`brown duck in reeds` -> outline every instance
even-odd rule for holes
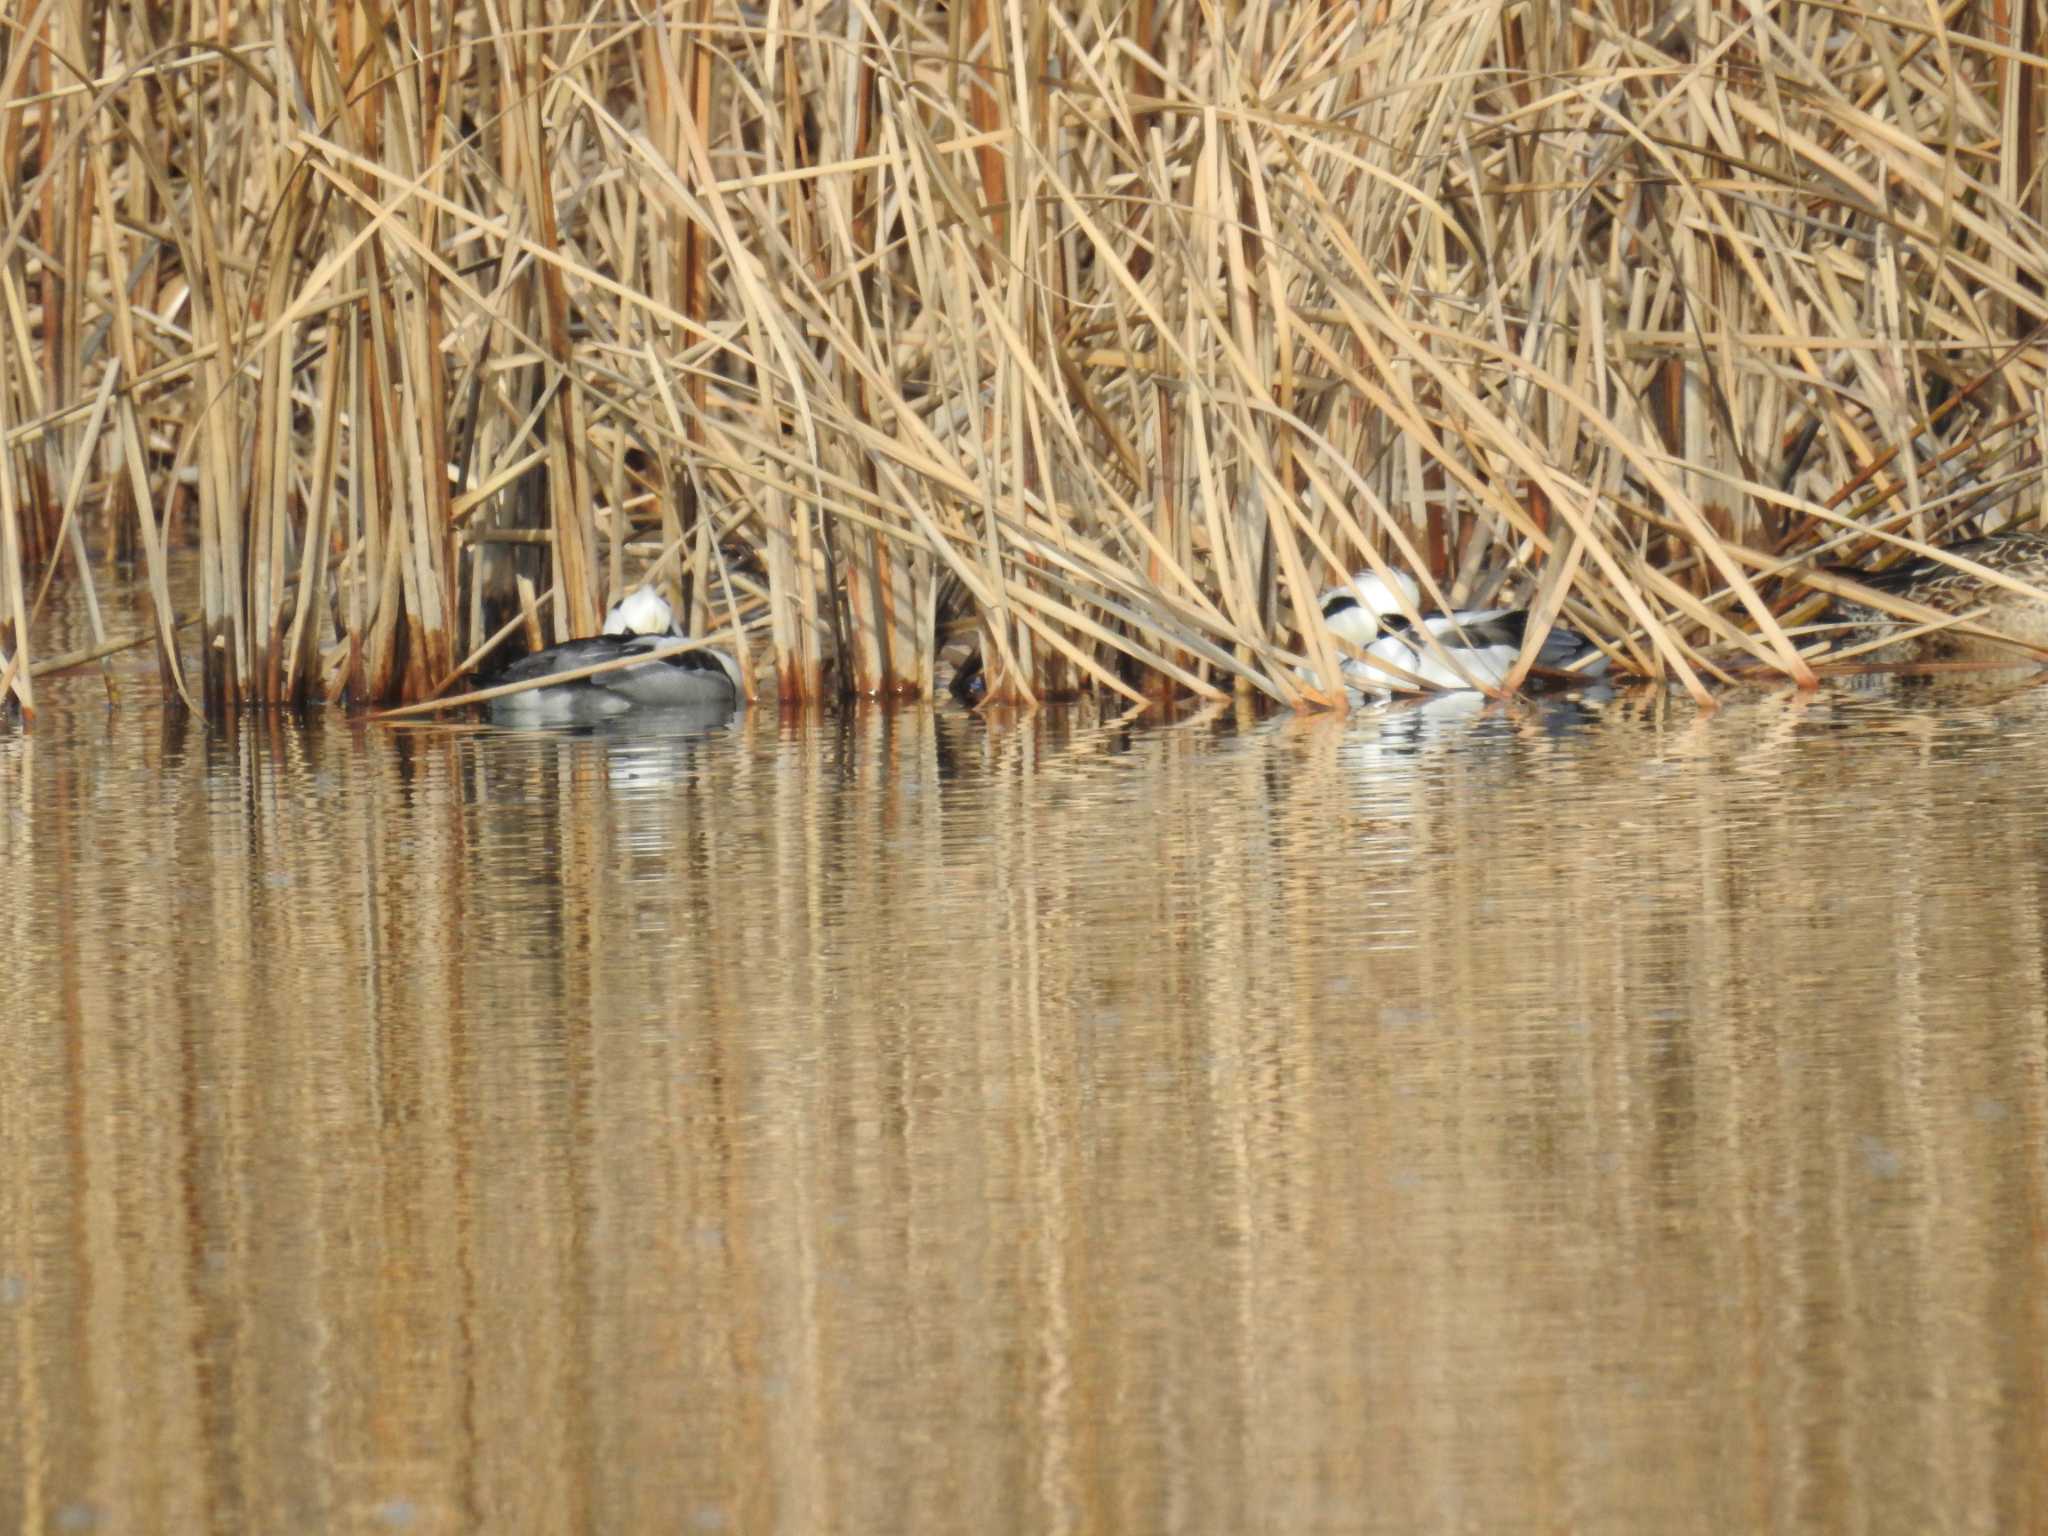
[[[1874,573],[1843,566],[1828,567],[1829,573],[1942,614],[1969,615],[1971,625],[2029,645],[2048,649],[2048,603],[1988,579],[1979,572],[1964,569],[1921,555]],[[2048,591],[2048,532],[2008,531],[1948,546],[1944,553],[2029,586]],[[1946,659],[2019,658],[2021,652],[1984,636],[1947,628],[1911,637],[1874,653],[1877,660],[1888,662]],[[1912,627],[1911,620],[1844,598],[1837,605],[1841,618],[1864,629],[1864,639]]]

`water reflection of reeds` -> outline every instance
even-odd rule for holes
[[[20,1408],[0,1432],[0,1525],[36,1530],[75,1505],[155,1528],[467,1527],[622,1530],[717,1517],[733,1528],[1417,1528],[1423,1526],[2024,1529],[2041,1511],[2042,976],[2044,829],[2026,768],[2048,724],[2024,697],[1940,712],[1884,701],[1754,699],[1713,718],[1627,705],[1578,724],[1524,712],[1438,722],[1197,721],[1166,729],[876,710],[832,721],[754,713],[722,732],[668,739],[251,729],[220,737],[81,710],[0,764],[36,795],[1,835],[10,985],[0,1129],[15,1172],[0,1223],[0,1354]]]

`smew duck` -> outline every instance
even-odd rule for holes
[[[1375,572],[1362,572],[1320,595],[1321,616],[1332,633],[1364,652],[1367,660],[1346,657],[1342,669],[1347,686],[1364,695],[1385,697],[1404,685],[1397,675],[1371,665],[1374,660],[1392,664],[1430,688],[1450,691],[1498,688],[1519,657],[1531,615],[1526,608],[1422,613],[1419,584],[1405,573],[1391,572],[1392,582]],[[1550,671],[1576,670],[1588,678],[1605,674],[1609,660],[1590,640],[1563,625],[1554,625],[1541,642],[1535,664]],[[1403,609],[1418,614],[1422,628],[1437,644],[1425,641]]]
[[[588,724],[640,709],[737,707],[743,691],[740,668],[730,653],[711,647],[699,647],[561,684],[535,687],[488,702],[494,723],[525,725]],[[666,599],[645,586],[623,595],[608,611],[601,634],[558,644],[518,659],[482,680],[493,686],[536,680],[636,655],[651,653],[685,638]]]

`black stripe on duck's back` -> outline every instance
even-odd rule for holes
[[[664,666],[683,671],[715,673],[724,676],[729,674],[726,664],[709,649],[694,649],[659,657],[650,657],[646,664],[650,666]],[[650,651],[675,642],[673,637],[658,636],[638,639],[636,649]]]
[[[1531,614],[1529,608],[1508,610],[1470,611],[1449,616],[1424,615],[1431,632],[1442,642],[1467,649],[1498,647],[1519,651],[1528,636]],[[1553,627],[1538,655],[1544,665],[1555,665],[1552,656],[1561,650],[1575,656],[1593,647],[1585,639],[1561,624]],[[1405,618],[1394,616],[1381,620],[1384,630],[1407,637],[1414,629]]]

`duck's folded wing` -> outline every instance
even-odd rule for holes
[[[1450,618],[1436,616],[1428,620],[1431,632],[1447,645],[1467,646],[1480,651],[1505,651],[1506,659],[1499,664],[1499,676],[1503,677],[1526,641],[1531,614],[1529,609],[1463,611]],[[1536,664],[1549,670],[1563,670],[1598,649],[1582,635],[1563,624],[1553,624],[1537,649]]]
[[[599,635],[568,641],[521,658],[480,679],[492,686],[531,681],[611,661],[623,654],[630,638],[613,635]]]
[[[594,677],[596,683],[636,702],[655,705],[688,704],[734,699],[738,694],[737,664],[713,648],[691,649],[659,657],[651,654],[675,642],[676,636],[651,636],[628,639],[621,648],[621,655],[646,654],[649,660]]]
[[[1431,634],[1448,644],[1477,649],[1505,647],[1518,652],[1526,636],[1530,611],[1526,609],[1510,610],[1464,610],[1451,615],[1431,615],[1426,621]]]

